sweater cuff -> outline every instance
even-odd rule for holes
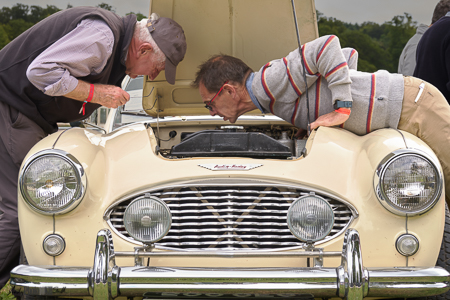
[[[353,101],[351,93],[351,86],[350,84],[347,84],[343,85],[335,86],[331,88],[330,87],[332,94],[332,104],[334,107],[334,105],[337,100],[344,101]]]

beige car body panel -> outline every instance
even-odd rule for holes
[[[359,215],[350,226],[360,231],[365,267],[390,266],[431,266],[436,261],[444,224],[444,199],[440,199],[436,207],[424,215],[409,218],[393,216],[374,198],[374,173],[380,161],[394,149],[404,148],[404,140],[398,131],[386,129],[377,131],[365,136],[357,136],[344,130],[331,128],[320,128],[313,137],[308,156],[294,161],[288,160],[251,159],[251,163],[264,166],[245,172],[235,171],[219,173],[197,166],[203,164],[249,163],[247,158],[208,158],[169,160],[155,154],[156,143],[153,132],[142,124],[138,124],[118,130],[107,135],[102,135],[95,131],[82,129],[72,129],[59,137],[55,147],[69,152],[77,158],[85,169],[88,180],[88,191],[79,207],[67,214],[54,217],[54,231],[66,239],[67,251],[54,259],[43,252],[42,243],[44,236],[53,231],[53,221],[51,216],[43,216],[30,209],[23,201],[19,201],[20,223],[24,246],[29,263],[33,265],[62,265],[89,266],[93,260],[95,235],[100,229],[109,228],[102,215],[110,205],[124,197],[153,187],[194,180],[205,180],[211,177],[261,180],[307,186],[327,191],[337,197],[354,205]],[[232,259],[204,258],[198,259],[160,258],[151,262],[157,266],[237,267],[242,266],[306,266],[306,259],[299,259],[294,262],[288,258],[266,259]],[[408,260],[396,251],[395,238],[407,232],[415,234],[420,240],[420,250]],[[113,233],[115,251],[129,251],[133,245]],[[414,147],[434,156],[431,150],[422,142],[413,136],[403,132]],[[342,248],[343,235],[322,245],[328,251],[338,251]],[[39,143],[29,153],[35,153],[48,148],[53,143]],[[325,259],[325,266],[335,266],[339,264],[339,259]],[[387,232],[391,239],[386,241]],[[130,259],[126,264],[133,264]]]

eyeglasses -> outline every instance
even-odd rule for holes
[[[215,95],[208,103],[209,104],[205,104],[205,108],[206,108],[210,111],[214,110],[213,109],[210,105],[213,101],[220,93],[223,89],[225,84],[226,84],[230,81],[227,80],[221,87],[217,93]]]

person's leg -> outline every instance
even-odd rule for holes
[[[3,287],[9,278],[9,273],[13,267],[17,265],[19,261],[20,245],[20,237],[17,216],[17,183],[18,167],[11,160],[2,139],[0,139],[0,216],[0,287]]]
[[[0,207],[0,288],[4,287],[10,276],[10,271],[19,263],[20,247],[20,237],[17,213],[17,185],[19,168],[22,161],[29,149],[45,135],[41,128],[16,110],[1,102],[0,103]]]
[[[398,129],[406,131],[415,135],[425,142],[434,151],[440,162],[444,173],[444,181],[446,197],[446,201],[450,206],[450,110],[450,106],[440,91],[432,85],[426,82],[421,97],[415,101],[419,92],[419,85],[425,81],[412,77],[405,77],[405,92],[401,115]]]

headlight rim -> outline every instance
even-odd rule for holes
[[[403,233],[405,234],[401,234],[396,240],[396,242],[395,244],[397,252],[405,257],[410,257],[414,255],[418,252],[420,248],[420,244],[419,240],[415,235],[408,233]],[[403,239],[408,238],[408,237],[413,239],[416,243],[417,246],[414,252],[409,254],[402,251],[399,245]]]
[[[44,252],[48,255],[52,257],[56,257],[60,255],[64,252],[66,248],[66,244],[65,240],[61,235],[53,233],[46,236],[42,243],[42,245]],[[55,238],[61,241],[62,243],[62,249],[60,249],[60,251],[54,254],[48,253],[45,246],[47,241],[51,238]]]
[[[47,149],[38,152],[32,155],[23,163],[23,167],[20,169],[18,182],[19,186],[20,194],[26,203],[29,208],[38,213],[45,215],[58,215],[65,214],[71,211],[77,207],[80,203],[84,197],[87,189],[87,178],[83,167],[79,161],[71,154],[63,150],[57,149]],[[59,210],[49,211],[43,210],[35,206],[28,196],[24,188],[24,175],[32,163],[38,159],[47,156],[57,156],[64,160],[72,166],[80,183],[75,194],[70,203],[65,205]]]
[[[378,166],[374,175],[374,190],[377,198],[384,208],[395,215],[402,216],[415,216],[424,214],[433,208],[437,203],[442,195],[443,183],[443,175],[441,170],[438,166],[440,165],[437,159],[431,156],[427,153],[418,149],[399,149],[392,152],[385,156]],[[416,211],[407,211],[401,210],[393,206],[390,201],[383,193],[381,186],[381,181],[387,168],[392,162],[404,156],[414,156],[419,157],[429,162],[436,172],[438,177],[437,184],[437,192],[434,198],[426,207]]]

